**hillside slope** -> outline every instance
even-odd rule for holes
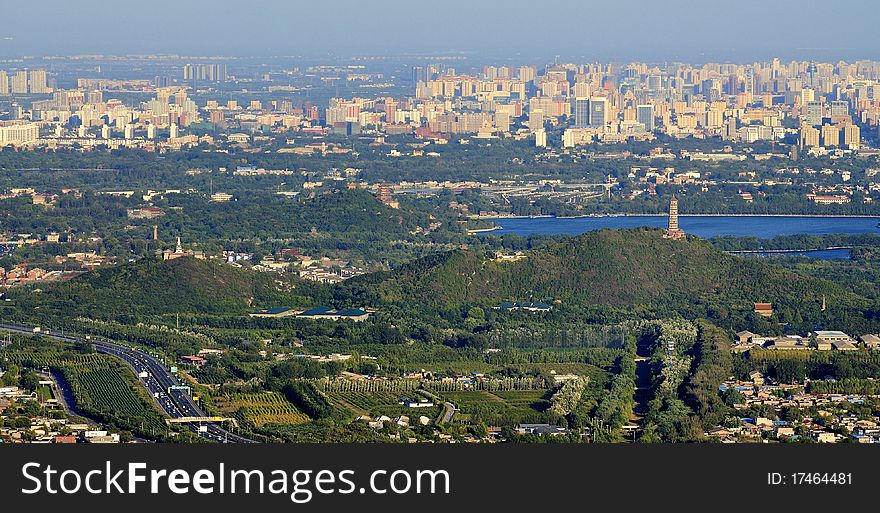
[[[528,253],[528,258],[514,262],[497,262],[489,255],[477,252],[457,251],[425,258],[391,272],[364,277],[349,284],[348,294],[376,304],[408,304],[412,307],[449,310],[468,305],[488,306],[507,300],[559,301],[570,305],[605,305],[613,307],[630,307],[640,305],[666,306],[680,309],[696,303],[738,309],[751,309],[754,302],[772,302],[777,305],[817,311],[824,295],[830,303],[855,307],[864,306],[865,300],[830,282],[803,276],[757,259],[735,257],[714,249],[709,243],[698,239],[678,240],[663,239],[660,229],[629,229],[592,232]]]
[[[21,294],[18,305],[66,315],[82,315],[101,318],[112,318],[122,315],[158,315],[170,313],[240,313],[257,306],[310,304],[301,294],[306,292],[300,289],[310,285],[290,280],[281,280],[276,276],[241,270],[212,262],[187,257],[168,261],[148,259],[115,267],[92,271],[67,283],[46,287],[42,294]]]

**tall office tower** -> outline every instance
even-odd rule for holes
[[[589,126],[593,128],[604,128],[608,120],[608,102],[607,98],[601,97],[595,97],[589,100]]]
[[[805,109],[804,123],[813,126],[818,126],[822,124],[822,120],[824,116],[824,106],[823,102],[817,101],[811,101],[806,103]]]
[[[45,70],[30,70],[30,79],[29,88],[31,94],[48,94],[49,90],[47,82],[47,75]]]
[[[26,70],[21,70],[16,72],[12,79],[12,95],[26,95],[28,92],[28,75]]]
[[[589,126],[590,114],[590,102],[589,98],[583,97],[576,97],[574,101],[575,127],[580,128],[584,128]]]
[[[644,125],[646,132],[651,132],[655,129],[654,122],[655,118],[653,105],[648,104],[646,105],[638,105],[636,115],[637,121],[643,125]]]
[[[662,87],[662,79],[661,75],[657,74],[653,74],[648,76],[647,83],[647,88],[652,91],[659,91]]]
[[[4,71],[0,70],[0,96],[7,96],[9,93],[9,79],[7,73]]]
[[[528,122],[529,128],[533,132],[544,128],[544,115],[543,110],[539,109],[530,109]]]
[[[835,100],[830,103],[830,113],[829,115],[833,123],[848,120],[850,119],[849,102],[844,100]]]
[[[170,127],[170,133],[169,135],[170,139],[175,139],[179,137],[179,128],[177,124],[176,123],[172,123]]]

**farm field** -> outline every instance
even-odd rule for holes
[[[408,397],[416,399],[423,397],[414,391],[408,392],[366,391],[347,391],[345,392],[330,392],[326,394],[334,406],[348,411],[353,415],[357,416],[364,415],[374,416],[386,415],[392,417],[403,415],[413,416],[413,414],[424,415],[432,419],[436,418],[439,414],[439,406],[420,408],[411,408],[399,404],[401,397]]]
[[[223,413],[235,417],[242,423],[259,427],[271,424],[283,424],[296,425],[308,422],[310,418],[304,413],[300,411],[281,394],[274,392],[263,392],[261,393],[237,393],[219,396],[215,396],[213,400],[217,408]]]
[[[545,419],[543,413],[549,406],[549,390],[531,390],[527,391],[466,391],[442,392],[443,399],[453,402],[458,408],[461,413],[460,417],[472,419],[478,418],[488,425],[495,425],[514,424],[524,422],[541,422]]]
[[[81,365],[72,365],[61,368],[72,389],[78,408],[91,413],[109,422],[133,429],[138,429],[143,433],[158,433],[166,431],[167,427],[159,413],[148,399],[137,392],[132,383],[123,378],[122,372],[131,372],[127,368],[107,364],[96,367]]]

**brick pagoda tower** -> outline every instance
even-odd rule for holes
[[[673,196],[670,201],[668,219],[668,227],[664,235],[665,238],[676,239],[684,239],[686,234],[679,228],[678,215],[678,200]]]

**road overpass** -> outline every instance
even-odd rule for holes
[[[49,329],[41,329],[36,332],[34,327],[0,323],[0,331],[33,336],[41,336],[68,342],[90,342],[97,352],[115,357],[122,360],[134,370],[136,375],[146,372],[148,377],[139,379],[160,408],[171,419],[184,419],[189,418],[206,419],[215,418],[205,414],[185,390],[178,390],[171,388],[180,386],[178,379],[155,357],[139,349],[93,337],[88,339]],[[201,437],[214,442],[256,443],[251,439],[238,435],[209,421],[204,431],[197,423],[178,420],[177,423],[185,423],[191,431]]]

